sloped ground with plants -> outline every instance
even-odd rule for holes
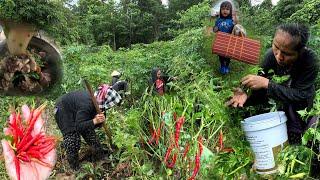
[[[78,89],[84,89],[80,79],[84,77],[96,88],[101,82],[111,82],[110,74],[114,70],[119,70],[123,72],[122,78],[129,82],[131,94],[126,96],[123,104],[107,112],[107,123],[111,128],[114,145],[113,150],[105,160],[95,163],[84,161],[78,173],[70,170],[66,162],[64,150],[58,145],[58,161],[50,178],[55,179],[62,176],[80,179],[88,179],[92,177],[98,179],[130,178],[135,179],[187,179],[191,178],[204,179],[258,179],[252,168],[254,160],[252,152],[241,128],[240,121],[244,118],[255,114],[255,108],[233,109],[225,106],[225,101],[232,95],[232,88],[239,86],[239,81],[244,75],[257,72],[259,66],[252,66],[235,61],[231,61],[231,73],[223,76],[219,74],[217,56],[211,54],[211,44],[215,34],[207,35],[204,27],[213,24],[208,19],[209,6],[206,2],[192,7],[181,15],[179,23],[182,28],[175,32],[176,36],[172,41],[133,45],[131,49],[120,49],[115,52],[108,46],[92,47],[76,44],[63,47],[64,73],[61,85],[52,90],[52,94],[41,97],[1,97],[0,108],[3,127],[9,114],[8,109],[9,105],[16,107],[26,104],[38,106],[47,100],[48,106],[43,116],[47,121],[47,131],[61,139],[61,135],[56,126],[53,115],[54,102],[57,97],[67,92]],[[279,157],[280,173],[270,178],[285,179],[296,176],[307,177],[311,150],[303,146],[290,146],[283,151]],[[268,32],[264,32],[263,26],[258,25],[265,18],[270,17],[270,11],[266,8],[254,9],[250,7],[241,7],[242,22],[248,31],[249,37],[259,39],[262,44],[261,56],[271,44],[275,22],[269,23]],[[177,76],[179,80],[169,83],[169,93],[164,96],[156,96],[151,94],[148,84],[152,67],[161,67],[168,75]],[[320,34],[320,20],[312,26],[312,35],[310,44],[319,56]],[[319,103],[320,93],[318,89],[314,109],[308,114],[319,114]],[[305,139],[320,139],[318,130],[307,132]],[[103,130],[98,130],[101,142],[108,148],[108,141]],[[8,179],[2,159],[0,174],[0,179]],[[250,19],[258,14],[262,15],[256,19]],[[275,104],[271,104],[269,109],[274,109]]]

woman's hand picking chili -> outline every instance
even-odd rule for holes
[[[254,90],[263,89],[267,89],[268,87],[269,81],[270,80],[266,78],[261,76],[255,75],[248,75],[244,77],[241,80],[241,84],[244,86]]]
[[[227,106],[239,107],[243,107],[243,106],[246,101],[248,97],[248,95],[240,88],[235,88],[234,90],[234,94],[231,99],[227,102],[226,103]]]

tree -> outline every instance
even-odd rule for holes
[[[275,7],[272,14],[279,22],[283,22],[288,18],[295,12],[302,8],[302,4],[301,4],[303,0],[282,0],[278,2],[278,3]]]
[[[0,3],[0,23],[4,27],[4,31],[6,35],[8,47],[11,54],[17,55],[22,54],[26,54],[26,49],[28,44],[36,29],[50,29],[50,25],[59,20],[61,16],[60,8],[64,5],[62,1],[34,0],[27,1],[17,0],[2,0]],[[29,36],[25,36],[26,33]]]
[[[172,18],[172,19],[176,19],[177,17],[177,12],[185,11],[186,10],[192,6],[201,3],[199,2],[204,2],[201,0],[191,0],[187,1],[183,0],[168,0],[169,13]]]
[[[320,10],[319,12],[320,6],[320,1],[318,0],[304,0],[302,4],[302,7],[293,13],[288,19],[290,21],[295,22],[299,22],[311,25],[315,25],[320,22]]]
[[[0,19],[3,21],[13,21],[21,23],[27,23],[35,25],[38,28],[45,28],[54,22],[58,21],[61,14],[59,9],[62,7],[63,3],[62,1],[36,0],[22,1],[24,0],[0,0]]]

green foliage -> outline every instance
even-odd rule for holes
[[[294,13],[292,13],[288,19],[289,21],[294,22],[299,22],[312,25],[319,23],[320,19],[320,11],[319,13],[320,5],[320,1],[318,0],[304,0],[302,4],[296,9],[295,9]]]
[[[39,28],[45,28],[55,22],[59,20],[60,16],[60,9],[62,6],[62,1],[58,0],[32,0],[28,1],[20,0],[2,0],[0,3],[0,20],[12,20],[17,22],[21,22],[33,24]]]
[[[246,29],[250,29],[254,30],[254,33],[258,35],[269,35],[273,34],[274,30],[277,25],[276,19],[274,17],[271,10],[269,9],[261,8],[257,7],[245,6],[244,7],[240,7],[242,14],[243,14],[242,21],[243,24]]]
[[[79,24],[74,27],[78,30],[79,37],[84,37],[79,41],[87,44],[93,43],[97,45],[109,44],[114,50],[120,47],[129,47],[133,44],[138,43],[150,43],[159,39],[162,35],[162,26],[166,19],[166,9],[162,6],[160,1],[152,0],[136,1],[138,0],[122,0],[118,4],[113,1],[102,2],[98,0],[92,0],[88,1],[80,0],[77,7],[72,8]]]
[[[310,162],[311,153],[310,149],[304,146],[288,146],[278,155],[278,159],[277,161],[279,168],[279,173],[280,179],[283,178],[289,178],[294,175],[300,174],[301,175],[300,173],[308,174],[309,170],[309,167],[307,162]]]
[[[309,128],[304,134],[302,139],[302,143],[303,145],[307,145],[308,142],[316,141],[319,142],[320,140],[320,134],[319,129],[311,128]]]
[[[203,2],[193,6],[187,10],[180,13],[178,13],[179,18],[177,21],[177,22],[180,26],[181,29],[183,29],[187,30],[193,28],[198,28],[203,27],[204,23],[203,25],[204,19],[208,17],[208,13],[210,9],[210,7],[207,1],[205,1]]]
[[[78,174],[77,174],[76,178],[77,180],[80,179],[98,179],[102,177],[103,173],[103,168],[102,170],[101,166],[97,166],[91,163],[84,163],[82,167],[83,171],[84,172],[82,172]]]
[[[282,0],[277,3],[277,4],[271,12],[274,18],[280,22],[285,22],[287,18],[288,18],[294,13],[303,7],[303,5],[301,4],[303,0]]]
[[[46,32],[53,38],[62,45],[72,44],[74,42],[81,42],[79,43],[88,42],[90,45],[92,37],[87,37],[91,35],[85,30],[89,27],[87,26],[81,25],[86,22],[85,21],[81,21],[80,18],[70,11],[70,9],[64,6],[60,8],[61,14],[59,17],[59,21],[56,23],[51,24],[50,28],[46,28]],[[76,27],[80,26],[83,28],[78,28]]]
[[[194,5],[196,5],[204,1],[198,0],[191,0],[187,1],[181,0],[170,0],[168,4],[169,9],[169,13],[172,18],[172,19],[176,19],[177,15],[177,13],[184,11],[185,11]]]

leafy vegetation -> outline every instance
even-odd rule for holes
[[[78,179],[89,177],[100,179],[104,178],[131,177],[138,179],[186,179],[192,177],[196,166],[197,156],[200,152],[199,141],[203,146],[199,172],[195,178],[202,179],[255,179],[260,178],[252,168],[254,157],[240,124],[244,117],[255,115],[257,108],[235,110],[225,107],[224,103],[232,93],[232,88],[238,86],[240,78],[249,73],[256,73],[259,67],[231,61],[231,74],[223,76],[218,73],[218,58],[211,54],[211,45],[214,35],[205,35],[203,26],[212,25],[208,18],[210,6],[208,1],[194,2],[178,10],[166,9],[160,5],[158,1],[136,1],[122,0],[118,5],[111,1],[104,2],[95,0],[85,1],[80,0],[78,6],[62,9],[68,15],[57,28],[57,38],[63,45],[63,58],[64,76],[61,84],[49,94],[42,97],[1,97],[0,108],[2,123],[8,116],[8,105],[20,106],[25,103],[30,104],[38,104],[45,99],[49,101],[48,116],[50,127],[57,136],[61,136],[56,127],[52,113],[55,100],[62,94],[78,89],[83,89],[80,78],[85,77],[96,88],[100,83],[112,81],[110,75],[113,70],[120,70],[123,74],[122,78],[129,82],[131,95],[125,97],[124,104],[107,112],[108,122],[117,150],[109,155],[107,162],[93,163],[89,162],[83,163],[80,173],[76,175]],[[282,22],[303,20],[310,25],[312,34],[309,45],[320,56],[318,47],[320,43],[319,18],[315,11],[319,1],[292,1],[286,0],[273,7],[266,2],[258,7],[251,7],[247,1],[241,1],[240,6],[242,24],[246,27],[249,37],[258,39],[262,42],[261,60],[264,53],[271,45],[275,26]],[[299,176],[308,177],[311,150],[303,146],[290,146],[281,153],[278,160],[281,171],[273,179],[286,179]],[[160,67],[167,74],[177,76],[178,80],[169,84],[170,92],[162,97],[152,95],[147,85],[152,67]],[[181,126],[178,145],[173,147],[170,155],[165,162],[167,151],[175,142],[176,124],[174,120],[174,113],[179,117],[184,117],[184,122]],[[64,159],[64,151],[58,147],[59,160],[54,170],[53,179],[57,174],[68,172],[68,167]],[[319,115],[319,90],[317,94],[313,110],[303,112],[306,116]],[[306,133],[305,141],[319,138],[319,128]],[[169,23],[170,18],[159,16],[167,11],[177,14]],[[107,140],[102,130],[97,130],[102,143],[107,146]],[[232,148],[232,153],[222,151],[221,141],[226,148]],[[154,132],[160,130],[158,141],[152,139]],[[166,164],[172,162],[174,154],[178,154],[173,166]],[[313,15],[309,18],[301,17],[299,13]],[[5,178],[3,162],[0,176]],[[283,7],[288,9],[287,14],[281,14]],[[288,6],[298,2],[298,12],[295,6]],[[156,41],[162,39],[171,39],[166,41]],[[70,31],[61,31],[70,27]],[[155,28],[160,31],[153,34]]]
[[[10,20],[15,22],[26,23],[34,24],[37,28],[45,28],[54,22],[58,21],[60,17],[59,14],[60,10],[58,9],[63,6],[62,1],[42,0],[38,1],[34,0],[28,1],[2,0],[0,3],[0,19],[6,21]]]

